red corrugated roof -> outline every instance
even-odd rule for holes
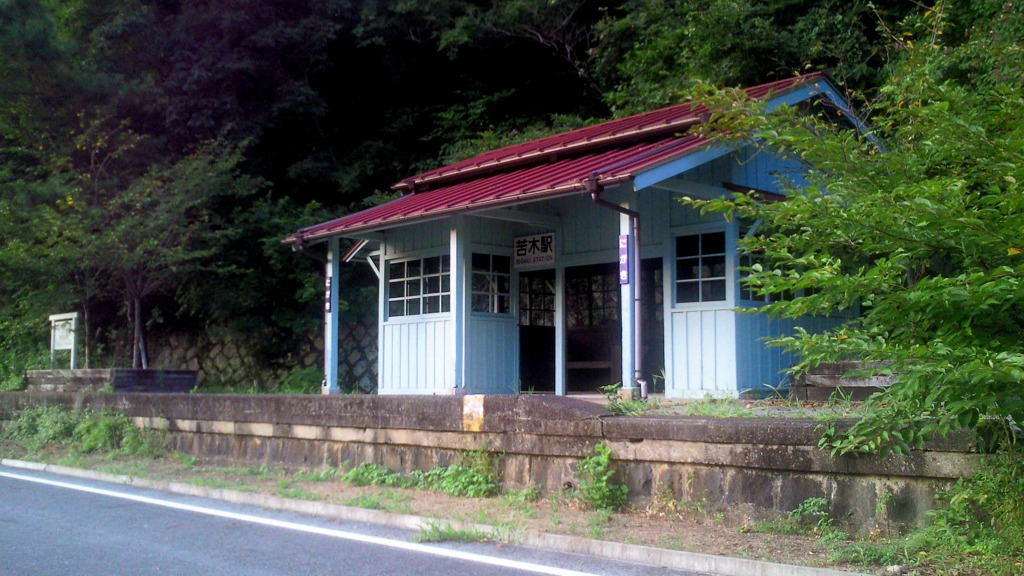
[[[707,143],[704,138],[682,134],[688,127],[704,118],[708,109],[688,103],[611,121],[487,152],[466,160],[408,178],[396,184],[395,189],[415,192],[385,204],[301,230],[285,240],[294,243],[302,243],[340,234],[349,234],[471,210],[515,204],[527,200],[564,195],[585,189],[585,180],[593,175],[603,185],[629,180],[638,172],[689,152]],[[821,77],[820,73],[769,83],[746,89],[747,96],[754,99],[787,91]]]

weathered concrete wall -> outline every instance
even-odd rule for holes
[[[25,375],[27,390],[37,392],[68,392],[97,391],[109,387],[112,391],[123,392],[182,393],[189,393],[197,385],[197,375],[195,371],[185,370],[92,369],[78,369],[74,370],[28,370]]]
[[[665,417],[607,417],[601,407],[581,400],[555,396],[431,397],[369,396],[272,396],[0,393],[0,421],[27,404],[58,403],[76,408],[117,409],[133,417],[137,424],[166,432],[174,448],[195,455],[258,464],[272,463],[295,467],[335,466],[344,463],[374,462],[398,471],[424,470],[454,462],[461,451],[482,448],[500,453],[505,484],[553,490],[576,483],[575,466],[599,442],[607,442],[636,503],[664,493],[742,515],[791,510],[810,497],[827,497],[835,517],[865,531],[885,522],[899,527],[919,524],[938,490],[972,472],[977,460],[966,437],[950,437],[908,456],[854,456],[833,458],[817,447],[819,433],[815,421],[771,419],[712,419]]]

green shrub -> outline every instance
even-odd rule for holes
[[[579,494],[582,501],[590,507],[601,510],[612,510],[620,508],[626,503],[628,490],[626,486],[613,480],[614,472],[611,468],[611,449],[602,443],[598,443],[594,448],[595,454],[580,461],[578,469],[579,483]]]
[[[468,497],[487,497],[498,493],[498,486],[492,473],[456,464],[450,466],[438,468],[425,472],[414,472],[414,477],[418,480],[421,487],[432,489],[450,495]]]
[[[371,485],[394,486],[401,486],[407,484],[401,475],[371,462],[364,462],[351,470],[342,476],[342,480],[355,486],[367,486]]]
[[[282,378],[279,384],[270,390],[271,393],[280,394],[316,394],[320,393],[324,375],[322,371],[316,367],[308,367],[302,369],[294,370],[290,372]]]
[[[15,420],[4,430],[3,435],[15,441],[28,451],[36,451],[49,446],[65,446],[78,453],[106,452],[145,457],[153,457],[163,453],[163,446],[159,437],[152,432],[137,429],[124,414],[114,412],[72,411],[60,406],[36,406],[23,409]]]
[[[1010,446],[986,458],[971,478],[958,480],[956,484],[938,496],[939,507],[927,513],[928,525],[909,538],[915,548],[934,558],[942,558],[941,563],[952,562],[994,574],[1013,573],[1015,564],[1018,571],[1024,558],[1024,454],[1018,446]]]
[[[607,407],[608,411],[617,416],[640,416],[657,407],[658,403],[656,399],[652,399],[646,400],[638,398],[625,399],[621,398],[619,393],[622,387],[622,382],[599,387],[608,402]]]

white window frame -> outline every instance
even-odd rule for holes
[[[448,253],[423,256],[396,258],[386,261],[386,294],[385,301],[386,319],[394,320],[450,314],[452,288],[451,283],[451,259]],[[427,260],[438,259],[437,271],[428,273],[426,269]],[[438,298],[436,311],[426,312],[428,298]],[[394,265],[403,265],[403,276],[397,279],[392,275]],[[418,263],[419,271],[415,276],[408,276],[409,263]],[[403,310],[401,314],[393,314],[392,305],[402,302]],[[437,291],[427,291],[429,282],[436,279]],[[393,286],[402,285],[402,296],[395,296]],[[417,294],[409,295],[413,283],[416,283]],[[414,307],[416,311],[410,312]],[[417,303],[413,307],[412,302]]]

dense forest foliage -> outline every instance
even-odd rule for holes
[[[329,0],[0,0],[0,381],[45,358],[46,315],[76,309],[84,314],[87,359],[93,365],[144,361],[146,333],[225,326],[247,336],[270,364],[318,325],[321,264],[282,248],[279,240],[293,229],[379,201],[400,177],[495,146],[683,100],[699,80],[736,87],[818,70],[827,71],[868,114],[891,62],[897,59],[926,8],[905,1],[819,0],[539,0],[488,1],[418,0],[369,1]],[[954,44],[999,10],[1000,2],[950,2],[947,41]],[[357,288],[344,295],[352,308],[371,305]]]

